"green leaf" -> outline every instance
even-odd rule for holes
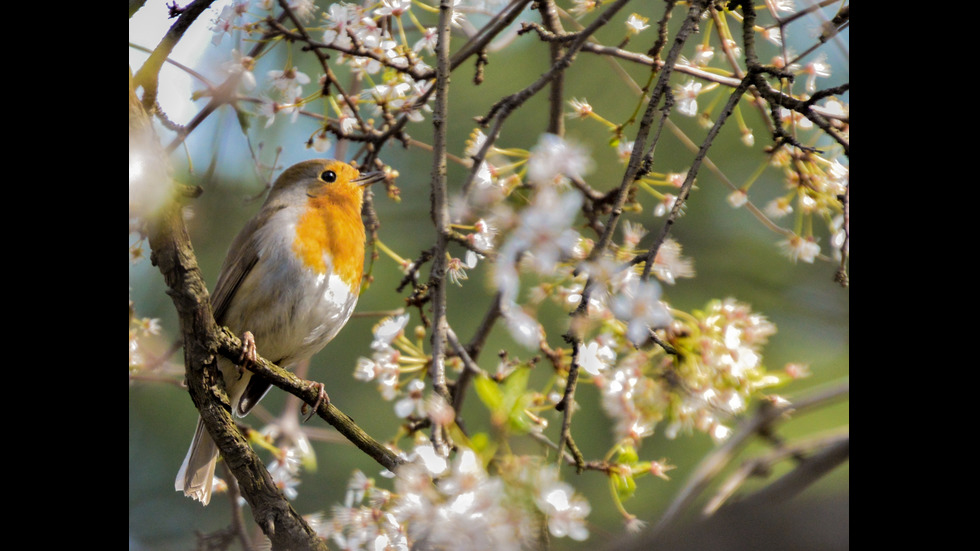
[[[520,433],[526,433],[531,429],[532,423],[524,411],[531,405],[534,393],[526,390],[531,368],[521,367],[514,370],[502,383],[498,383],[489,377],[485,376],[477,377],[474,382],[474,387],[480,399],[490,410],[492,423],[499,428],[503,428]]]
[[[250,114],[241,109],[236,109],[236,113],[239,124],[242,129],[243,133],[247,134],[250,126]]]
[[[636,484],[634,478],[628,469],[623,469],[621,473],[615,470],[610,473],[610,482],[617,497],[621,501],[625,501],[634,495],[636,488]]]
[[[497,383],[489,377],[484,375],[480,375],[474,381],[474,387],[481,401],[492,411],[500,410],[503,403],[503,395]]]
[[[633,446],[626,444],[621,444],[619,448],[617,463],[629,465],[637,463],[639,459],[637,452]]]
[[[533,398],[533,393],[526,391],[531,369],[526,367],[519,367],[504,380],[504,405],[511,430],[521,433],[526,433],[532,428],[531,421],[524,412],[530,405]]]

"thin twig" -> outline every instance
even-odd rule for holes
[[[434,390],[450,404],[454,401],[448,389],[445,370],[445,357],[446,335],[448,328],[446,300],[447,247],[449,240],[450,224],[449,203],[446,178],[447,165],[446,154],[447,148],[448,102],[450,22],[452,18],[453,6],[452,0],[440,0],[439,20],[437,29],[435,99],[433,107],[433,160],[430,189],[431,197],[431,217],[437,233],[430,279],[433,319],[431,340],[432,360],[429,369],[429,374]],[[433,430],[433,443],[438,447],[444,444],[439,430]]]
[[[191,24],[206,10],[213,4],[215,0],[195,0],[182,9],[177,21],[171,27],[150,56],[133,77],[135,88],[142,87],[144,92],[142,99],[144,109],[148,112],[152,112],[156,103],[160,69]]]
[[[225,81],[214,90],[209,101],[192,119],[166,148],[168,154],[174,151],[186,139],[188,135],[221,106],[228,104],[233,104],[238,100],[237,89],[243,72],[235,71]],[[259,39],[248,54],[249,57],[256,58],[267,45],[267,39],[272,36],[274,32],[269,32]],[[288,16],[284,13],[279,16],[277,21],[281,21]],[[148,96],[144,95],[144,103]]]
[[[836,466],[842,458],[846,458],[846,451],[849,444],[849,434],[846,430],[842,433],[837,433],[826,436],[805,439],[791,444],[781,445],[771,452],[747,461],[721,485],[718,491],[708,502],[702,510],[702,516],[710,516],[718,511],[751,476],[769,476],[775,465],[788,459],[795,459],[799,462],[795,469],[772,484],[746,498],[738,501],[743,504],[753,501],[766,502],[780,501],[792,496],[824,475],[829,467]]]
[[[849,385],[845,384],[820,389],[788,404],[775,404],[763,401],[754,414],[744,419],[724,443],[705,456],[657,523],[651,530],[653,535],[661,533],[677,519],[683,511],[687,509],[708,486],[714,478],[737,454],[752,438],[764,430],[771,432],[772,423],[785,419],[788,413],[799,414],[807,409],[832,403],[846,396],[849,390]]]
[[[482,125],[487,125],[492,119],[495,123],[487,134],[484,143],[479,152],[473,158],[473,166],[467,175],[462,187],[463,196],[466,197],[480,165],[499,136],[505,121],[511,114],[544,87],[559,73],[565,70],[572,62],[575,56],[592,34],[609,22],[615,14],[627,4],[630,0],[616,0],[597,17],[567,46],[564,56],[550,67],[545,73],[529,86],[504,98],[493,105],[489,113],[477,120]]]

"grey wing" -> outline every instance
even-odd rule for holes
[[[256,231],[277,209],[265,209],[248,222],[232,243],[229,253],[224,262],[212,298],[213,313],[217,323],[223,326],[232,299],[259,259],[256,238]],[[238,416],[244,416],[258,403],[271,387],[271,383],[253,375],[248,381],[236,409]],[[280,359],[272,359],[278,364]]]
[[[232,299],[244,280],[258,261],[257,247],[254,241],[256,230],[266,217],[261,214],[252,218],[235,238],[222,265],[218,280],[211,301],[215,320],[220,326],[225,323],[225,317]]]

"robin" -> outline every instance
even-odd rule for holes
[[[339,161],[314,159],[291,166],[278,177],[259,212],[247,223],[234,240],[223,263],[212,300],[215,321],[241,336],[245,344],[244,359],[254,358],[257,346],[264,357],[287,369],[309,359],[335,337],[351,316],[358,299],[364,264],[365,231],[361,215],[364,187],[382,179],[382,172],[362,174],[352,166]],[[209,504],[218,450],[200,418],[191,445],[176,478],[175,489],[205,504]],[[245,417],[270,389],[270,383],[222,357],[218,362],[234,414]]]

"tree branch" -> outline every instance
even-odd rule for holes
[[[268,381],[275,386],[295,396],[310,406],[317,405],[316,414],[335,428],[339,433],[386,469],[394,472],[404,461],[361,429],[352,419],[328,401],[319,400],[319,383],[303,380],[295,374],[282,368],[262,357],[258,357],[254,363],[245,367],[250,371]],[[225,328],[221,327],[218,337],[218,352],[225,357],[233,359],[241,356],[242,344],[240,339]]]
[[[828,404],[846,396],[849,390],[848,384],[842,385],[816,391],[792,403],[778,404],[763,402],[753,415],[744,419],[726,441],[703,459],[657,523],[651,530],[652,538],[663,532],[678,519],[681,513],[688,508],[722,470],[753,437],[764,432],[771,432],[773,424],[785,420],[790,413],[798,414],[810,408]]]
[[[187,381],[191,396],[208,431],[237,481],[257,523],[272,542],[275,549],[326,549],[325,544],[294,509],[276,485],[260,459],[236,427],[223,388],[223,381],[216,362],[220,344],[220,331],[214,321],[207,289],[196,261],[178,204],[172,201],[160,215],[148,222],[147,233],[152,252],[151,259],[163,275],[178,313],[185,350]]]
[[[434,133],[433,142],[433,165],[431,177],[431,217],[437,234],[430,279],[433,319],[431,341],[432,361],[428,372],[434,389],[450,405],[454,401],[448,388],[445,371],[445,360],[448,325],[446,309],[446,282],[448,237],[450,230],[449,202],[446,179],[447,163],[446,158],[448,117],[450,25],[453,9],[452,0],[440,0],[436,50],[437,60],[435,88],[435,98],[432,121]],[[443,444],[441,431],[434,428],[432,436],[436,446]]]

